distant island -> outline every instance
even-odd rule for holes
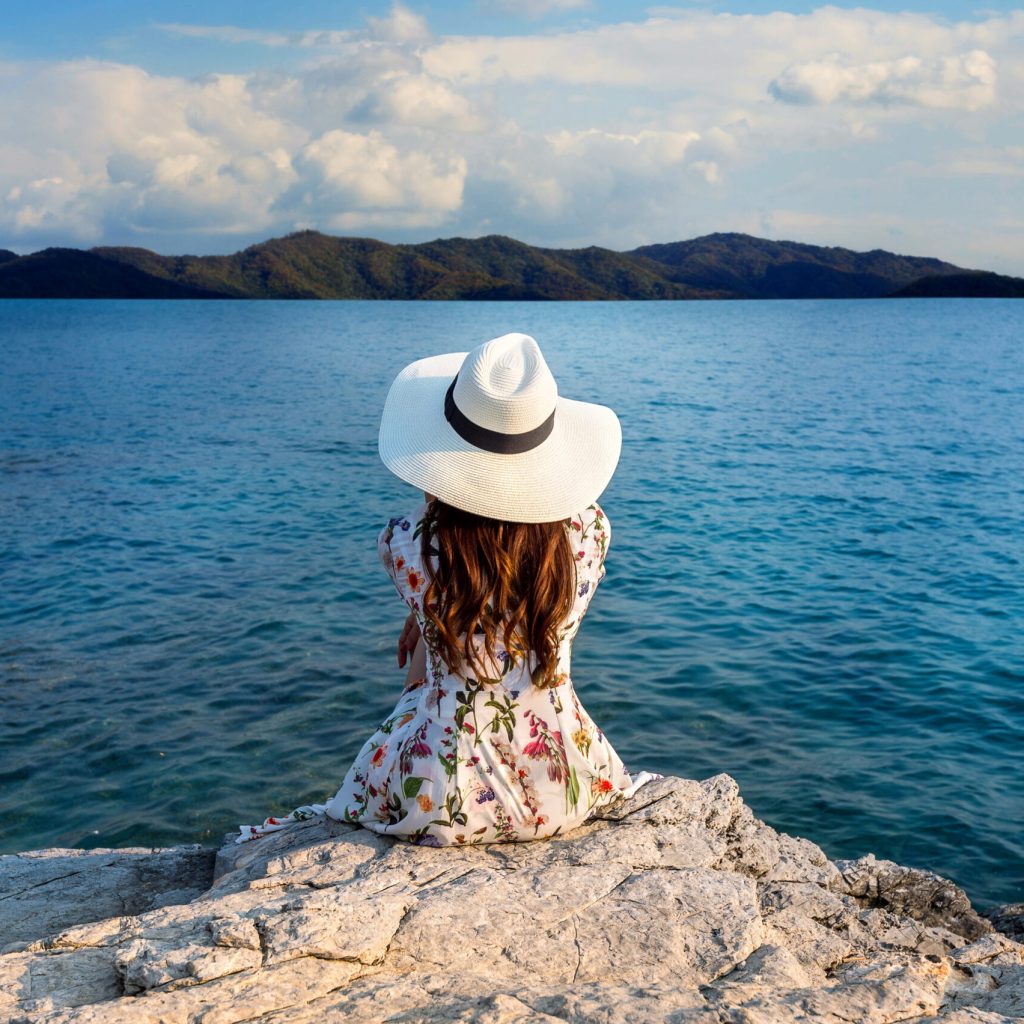
[[[867,252],[764,239],[740,233],[714,233],[686,241],[647,245],[623,253],[595,246],[579,249],[541,248],[502,235],[444,239],[416,244],[390,244],[368,238],[332,236],[308,229],[258,243],[232,255],[166,256],[136,247],[49,248],[24,256],[0,248],[0,298],[148,298],[474,300],[637,300],[931,297],[1024,297],[1024,279],[958,267],[935,258],[903,256],[879,249]]]

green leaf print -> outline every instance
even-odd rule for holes
[[[480,742],[480,731],[477,716],[476,697],[484,688],[480,681],[472,678],[466,678],[466,691],[460,690],[456,692],[455,699],[458,706],[454,715],[456,727],[460,730],[471,733],[474,737],[474,746]],[[467,726],[466,719],[469,715],[473,716],[471,725]]]
[[[567,811],[569,806],[574,807],[578,804],[580,793],[580,788],[575,768],[574,766],[570,768],[568,785],[567,790]]]
[[[503,726],[511,743],[513,739],[516,716],[513,709],[519,706],[517,702],[512,700],[508,694],[504,693],[500,698],[492,694],[485,703],[485,707],[491,707],[495,709],[495,714],[490,723],[490,730],[493,735]]]
[[[456,770],[456,753],[453,751],[446,752],[438,751],[437,755],[440,762],[445,771],[448,778],[452,778],[455,774]]]
[[[455,793],[447,795],[445,802],[445,807],[448,817],[434,819],[429,823],[451,827],[455,825],[466,825],[468,820],[466,815],[461,809],[466,797],[460,790],[456,789]]]
[[[385,805],[389,813],[388,824],[397,824],[408,815],[408,811],[401,802],[401,798],[396,793],[392,793],[388,798]]]
[[[417,795],[426,779],[422,777],[409,776],[404,779],[403,786],[403,790],[405,797],[412,799]]]

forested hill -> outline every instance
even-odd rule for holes
[[[624,253],[598,247],[578,249],[540,248],[498,234],[475,239],[454,238],[410,245],[300,231],[223,256],[164,256],[146,249],[128,247],[50,248],[22,256],[0,248],[0,297],[375,299],[518,299],[541,300],[802,298],[868,298],[901,295],[1016,294],[1024,293],[1024,280],[969,270],[932,258],[902,256],[882,250],[866,252],[763,239],[739,233],[715,233],[687,241],[645,246]]]

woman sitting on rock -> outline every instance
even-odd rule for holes
[[[419,844],[438,846],[534,840],[571,831],[600,806],[629,795],[658,774],[643,771],[632,779],[615,751],[581,704],[570,678],[571,643],[604,572],[611,527],[597,501],[615,470],[621,447],[620,425],[611,408],[563,398],[534,338],[508,333],[467,352],[418,359],[399,373],[386,397],[378,450],[385,465],[401,479],[423,490],[424,500],[407,514],[390,519],[378,538],[378,554],[410,611],[398,645],[398,665],[410,662],[405,688],[394,710],[364,744],[334,797],[256,826],[242,826],[237,842],[247,841],[320,813]]]

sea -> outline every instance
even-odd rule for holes
[[[394,653],[405,610],[376,557],[376,536],[389,517],[412,510],[421,494],[388,473],[377,457],[377,426],[390,381],[407,362],[518,330],[536,337],[565,397],[611,405],[623,424],[622,460],[601,501],[613,528],[606,575],[575,643],[571,676],[580,699],[629,768],[702,779],[728,772],[757,818],[820,845],[833,860],[874,855],[941,874],[962,886],[980,910],[1024,897],[1024,303],[992,299],[536,303],[500,302],[2,300],[0,322],[0,851],[219,843],[227,832],[334,794],[359,748],[397,701],[405,678]]]

